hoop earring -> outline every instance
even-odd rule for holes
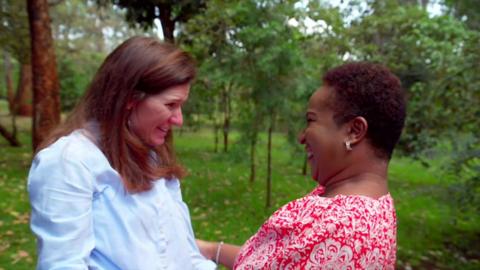
[[[345,141],[345,146],[347,151],[352,151],[351,142],[349,141]]]

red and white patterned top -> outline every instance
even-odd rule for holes
[[[306,196],[288,203],[273,214],[262,226],[257,233],[244,244],[235,262],[234,269],[394,269],[396,258],[396,216],[392,197],[388,194],[376,200],[368,197],[355,195],[351,196],[339,195],[332,198],[320,197],[324,192],[324,188],[319,186]]]

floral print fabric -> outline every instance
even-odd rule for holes
[[[368,197],[355,195],[338,195],[332,198],[320,197],[324,192],[324,188],[319,186],[308,195],[287,204],[275,212],[262,226],[257,233],[244,244],[235,262],[234,269],[382,269],[394,269],[396,257],[396,216],[392,197],[388,194],[376,200]]]

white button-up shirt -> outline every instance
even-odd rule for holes
[[[163,269],[215,269],[216,265],[202,256],[196,244],[187,206],[182,200],[179,179],[170,180],[160,179],[155,181],[151,190],[130,195],[124,188],[119,175],[111,166],[101,151],[85,134],[86,130],[78,130],[60,139],[37,154],[30,170],[28,181],[28,188],[32,208],[31,229],[37,237],[38,253],[38,262],[37,269],[113,269],[136,270]]]

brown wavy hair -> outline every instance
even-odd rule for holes
[[[127,104],[131,101],[137,100],[160,93],[170,87],[190,83],[195,78],[196,70],[194,61],[187,53],[168,43],[161,42],[153,38],[143,37],[134,37],[127,40],[109,54],[97,72],[85,94],[65,122],[56,129],[40,146],[37,151],[47,147],[61,137],[69,134],[76,129],[87,128],[87,123],[93,122],[98,124],[98,132],[97,145],[109,160],[110,164],[121,176],[126,189],[132,193],[146,191],[152,188],[152,181],[163,177],[167,179],[185,177],[185,170],[176,162],[173,147],[167,143],[153,148],[140,140],[128,127],[127,123],[129,115]],[[157,162],[152,162],[152,154],[156,155]]]

